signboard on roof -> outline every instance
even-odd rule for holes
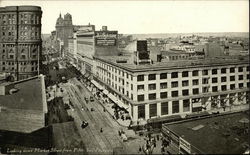
[[[118,32],[116,31],[96,31],[95,38],[96,47],[97,46],[116,46],[117,42],[117,38]]]

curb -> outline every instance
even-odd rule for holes
[[[107,111],[111,117],[112,117],[112,119],[116,121],[119,125],[123,127],[128,128],[128,126],[123,125],[116,120],[117,119],[113,119],[113,115],[109,112],[105,106],[94,96],[94,97],[99,104],[104,108],[106,109],[106,113]],[[88,91],[89,92],[93,95],[91,91],[83,84],[83,85]],[[83,82],[78,81],[81,83]]]

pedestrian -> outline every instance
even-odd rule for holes
[[[103,111],[106,112],[106,110],[107,109],[103,108]]]
[[[103,131],[102,127],[100,130],[101,134]]]
[[[157,141],[159,141],[160,137],[159,139],[159,135],[157,135]]]
[[[139,148],[139,154],[142,150],[141,146],[140,145]]]

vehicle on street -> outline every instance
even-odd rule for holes
[[[84,128],[88,126],[88,122],[82,121],[81,127]]]
[[[90,96],[90,101],[93,102],[94,100],[93,96]]]

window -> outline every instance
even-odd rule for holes
[[[235,81],[235,76],[230,76],[230,81]]]
[[[182,77],[188,77],[188,71],[184,71],[183,73],[182,71]]]
[[[138,75],[137,77],[137,81],[144,81],[144,75]]]
[[[183,100],[183,112],[191,111],[190,110],[190,100],[188,98],[187,100]]]
[[[156,93],[152,93],[154,94],[149,94],[148,98],[149,96],[149,100],[155,100],[156,98]]]
[[[199,88],[195,88],[194,90],[193,88],[193,94],[196,95],[194,94],[199,94]]]
[[[144,88],[144,85],[138,85],[137,88],[138,91],[142,90],[143,92]],[[131,86],[131,88],[132,88],[132,87]]]
[[[238,72],[243,72],[243,67],[238,67]]]
[[[138,108],[138,119],[143,118],[144,120],[145,116],[145,105],[139,105]]]
[[[172,97],[178,97],[178,91],[172,91],[171,94]]]
[[[193,85],[198,85],[199,84],[199,80],[197,79],[196,79],[192,81],[193,83]]]
[[[168,113],[168,102],[162,102],[161,105],[161,115],[167,115]]]
[[[139,102],[141,101],[144,101],[144,95],[139,95],[138,94],[137,99]]]
[[[167,73],[161,73],[160,75],[160,79],[167,79]]]
[[[131,84],[131,90],[133,90],[133,84]]]
[[[167,98],[167,92],[161,92],[160,95],[161,100],[162,99]]]
[[[156,74],[149,74],[148,79],[149,80],[155,80],[156,78]]]
[[[167,82],[163,83],[160,83],[160,89],[166,89],[167,87]]]
[[[199,74],[198,70],[196,70],[192,72],[192,76],[198,76],[198,72]]]
[[[246,70],[249,71],[249,66],[247,66]]]
[[[230,68],[230,73],[235,73],[235,68],[233,67]]]
[[[21,55],[21,59],[26,59],[26,56],[25,55]]]
[[[212,69],[212,75],[213,75],[217,74],[217,69]]]
[[[171,78],[178,78],[178,72],[174,72],[172,73],[171,74]]]
[[[208,75],[208,70],[203,70],[202,73],[202,75]]]
[[[182,87],[188,86],[189,85],[189,81],[187,80],[183,81],[182,82]]]
[[[221,77],[221,82],[226,82],[227,81],[227,77],[225,76],[223,77]]]
[[[178,81],[174,82],[171,82],[171,87],[173,88],[178,87]]]
[[[243,75],[239,75],[238,81],[239,80],[243,80]]]
[[[221,71],[222,74],[225,74],[226,72],[226,68],[222,68]]]
[[[203,87],[202,90],[203,93],[207,93],[209,89],[209,87]]]
[[[221,88],[222,91],[226,91],[227,90],[227,86],[226,85],[222,85]]]
[[[182,95],[184,96],[188,96],[189,94],[189,90],[187,89],[183,90],[182,91]]]
[[[239,83],[239,88],[243,88],[243,83]]]
[[[157,116],[157,104],[150,104],[149,107],[149,111],[150,117],[154,117]]]
[[[218,91],[218,87],[217,86],[213,86],[212,88],[212,92],[217,92]]]
[[[208,84],[208,80],[209,82],[208,78],[203,78],[202,80],[202,84]]]
[[[179,101],[172,101],[172,113],[179,113]]]
[[[156,84],[149,84],[148,87],[149,90],[155,90],[156,88]]]
[[[14,58],[14,55],[9,55],[9,58],[12,59]]]
[[[230,90],[234,90],[235,88],[235,84],[230,84]]]
[[[218,81],[218,79],[216,78],[212,78],[212,83],[217,83]]]

